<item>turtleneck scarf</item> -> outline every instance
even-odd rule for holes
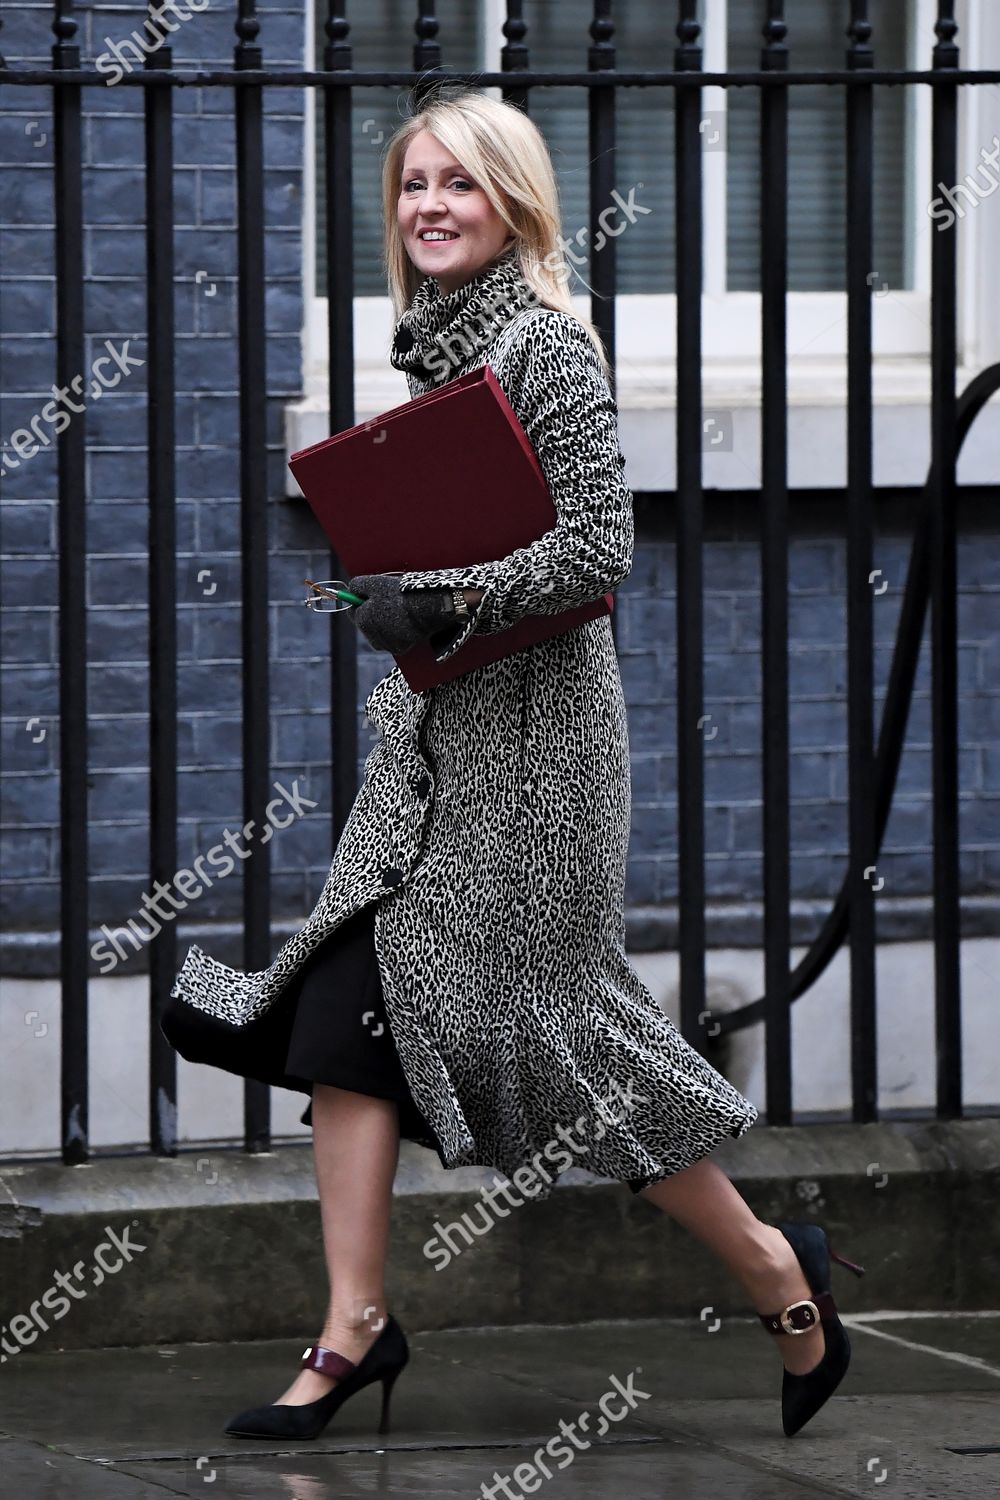
[[[418,286],[410,306],[395,326],[389,359],[393,367],[433,384],[442,383],[456,374],[459,368],[487,347],[514,314],[528,305],[540,305],[538,295],[523,278],[514,245],[510,247],[453,292],[442,294],[435,278],[429,276]]]

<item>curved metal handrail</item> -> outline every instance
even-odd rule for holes
[[[892,804],[918,662],[930,589],[928,565],[932,518],[931,471],[923,489],[922,513],[911,552],[875,758],[876,808],[876,853],[880,851]],[[806,992],[834,958],[849,928],[850,905],[846,875],[833,905],[817,936],[789,975],[789,1004]],[[957,458],[975,418],[1000,386],[1000,362],[979,373],[967,386],[957,401]],[[735,1009],[712,1017],[712,1033],[717,1038],[765,1018],[765,996]]]

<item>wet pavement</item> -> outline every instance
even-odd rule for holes
[[[392,1396],[392,1433],[375,1435],[381,1392],[377,1384],[350,1398],[318,1439],[298,1443],[229,1439],[221,1430],[234,1411],[273,1399],[288,1386],[305,1341],[76,1351],[24,1350],[0,1368],[0,1494],[26,1500],[163,1500],[167,1496],[224,1496],[247,1500],[345,1500],[374,1496],[487,1497],[508,1500],[535,1493],[578,1500],[625,1496],[630,1500],[806,1500],[812,1496],[882,1496],[892,1500],[966,1499],[1000,1494],[1000,1313],[933,1314],[869,1313],[843,1317],[854,1347],[849,1374],[825,1407],[791,1440],[780,1428],[781,1366],[771,1338],[751,1318],[713,1317],[707,1308],[702,1321],[654,1319],[551,1327],[511,1327],[408,1334],[412,1356]]]

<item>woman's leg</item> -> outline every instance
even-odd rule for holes
[[[706,1158],[642,1190],[641,1194],[689,1231],[718,1256],[744,1288],[757,1312],[774,1313],[793,1301],[813,1295],[792,1247],[778,1228],[759,1220],[724,1171],[714,1162]],[[819,1326],[797,1336],[771,1336],[788,1370],[801,1374],[813,1368],[823,1356],[826,1338]]]
[[[384,1272],[388,1242],[392,1189],[399,1152],[399,1122],[396,1102],[318,1083],[314,1085],[312,1111],[314,1156],[330,1291],[326,1320],[315,1341],[358,1362],[381,1331],[385,1314]],[[335,1378],[304,1368],[278,1402],[284,1404],[301,1404],[317,1400],[336,1384]]]

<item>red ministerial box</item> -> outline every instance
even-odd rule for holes
[[[556,512],[539,460],[489,364],[289,456],[289,467],[340,560],[345,578],[359,574],[463,567],[501,558],[541,537],[556,525]],[[607,592],[591,602],[550,615],[529,615],[498,634],[480,637],[474,633],[449,660],[437,662],[430,644],[423,642],[395,658],[410,688],[419,692],[613,611],[613,595]]]

